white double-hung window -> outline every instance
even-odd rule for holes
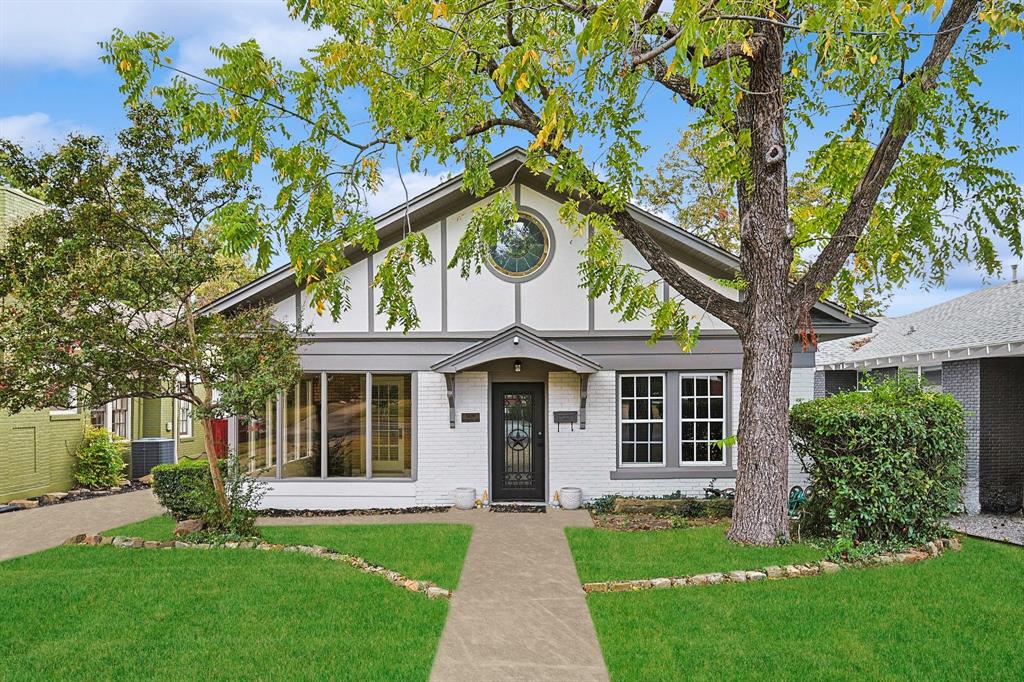
[[[680,465],[725,464],[725,448],[722,442],[725,438],[726,416],[726,405],[725,376],[724,373],[680,374]]]
[[[620,463],[624,466],[664,466],[664,453],[665,377],[661,374],[624,374],[619,376],[620,430]]]

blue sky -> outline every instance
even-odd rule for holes
[[[175,65],[193,71],[213,62],[207,47],[224,42],[231,44],[255,37],[266,50],[291,64],[320,37],[288,18],[283,0],[0,0],[0,135],[32,145],[44,145],[74,130],[111,136],[124,124],[117,79],[110,68],[99,63],[97,41],[107,38],[115,26],[130,32],[143,29],[174,35],[178,43]],[[984,96],[1009,114],[999,133],[1003,143],[1024,146],[1024,51],[1017,40],[1012,51],[1002,53],[983,70]],[[897,292],[888,314],[904,314],[987,285],[980,273],[966,263],[954,269],[943,289],[926,291],[914,285]],[[645,142],[651,147],[645,161],[653,167],[661,153],[675,141],[681,123],[680,107],[658,97],[645,124]],[[396,171],[386,172],[384,190],[371,200],[371,209],[383,210],[401,202],[403,196]],[[444,174],[442,168],[422,176],[403,176],[412,195],[429,188]],[[1024,183],[1024,152],[1018,151],[1004,163]],[[1004,248],[1006,272],[1015,260]],[[507,144],[523,144],[525,140],[510,136]]]

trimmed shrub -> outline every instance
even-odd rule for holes
[[[943,519],[958,508],[963,477],[966,436],[963,407],[950,395],[923,391],[913,377],[901,376],[872,386],[869,391],[845,392],[795,405],[791,411],[791,437],[796,451],[810,475],[812,494],[806,508],[807,525],[814,530],[830,534],[847,543],[869,542],[887,544],[898,542],[921,543],[937,536]]]
[[[152,467],[153,490],[160,502],[176,520],[203,517],[207,510],[207,504],[212,494],[212,487],[207,462],[184,460],[176,464],[165,464]]]
[[[125,449],[124,441],[107,430],[88,426],[85,432],[84,438],[76,451],[73,469],[73,478],[78,485],[90,488],[108,488],[119,484],[126,465],[123,456]]]
[[[266,491],[266,483],[244,474],[235,460],[222,460],[218,461],[228,501],[228,512],[226,516],[218,505],[206,461],[186,461],[153,467],[153,490],[160,501],[177,521],[191,518],[202,519],[211,532],[233,536],[254,536],[259,504]]]

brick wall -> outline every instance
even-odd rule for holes
[[[813,397],[818,398],[834,394],[843,391],[856,390],[857,386],[857,370],[819,370],[814,373],[813,393]]]
[[[965,473],[965,484],[963,490],[963,500],[966,511],[971,514],[978,514],[981,509],[979,483],[979,474],[981,419],[981,359],[942,362],[942,389],[958,400],[964,408],[967,434]]]
[[[456,428],[450,428],[447,392],[444,375],[433,372],[419,372],[418,377],[417,466],[416,505],[448,505],[453,503],[454,488],[465,486],[474,487],[479,497],[488,486],[488,421],[489,417],[488,390],[488,375],[484,372],[470,372],[458,374],[455,382]],[[464,412],[480,412],[480,421],[476,423],[463,423],[457,416]]]
[[[994,358],[980,360],[981,376],[981,418],[979,440],[980,453],[978,486],[981,509],[986,512],[1008,513],[1020,510],[1024,488],[1024,389],[1024,358]]]

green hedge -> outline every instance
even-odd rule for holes
[[[812,492],[807,508],[808,524],[850,542],[922,542],[937,535],[943,519],[959,507],[966,445],[964,412],[960,404],[948,394],[923,391],[914,377],[901,376],[878,384],[866,391],[846,392],[795,405],[791,411],[791,434],[794,446],[810,475]]]
[[[202,518],[207,511],[207,504],[212,486],[207,462],[185,460],[175,464],[166,464],[152,467],[154,493],[175,519]]]

